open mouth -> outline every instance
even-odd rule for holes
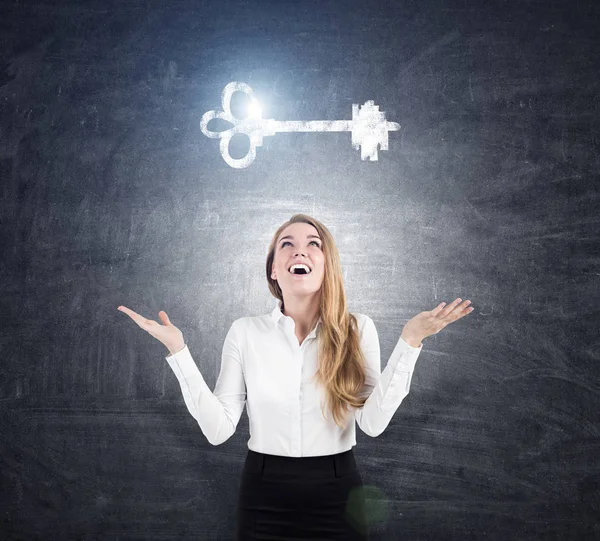
[[[310,275],[310,272],[306,272],[305,269],[301,268],[296,268],[294,272],[290,272],[294,278],[302,278],[306,277]]]
[[[301,277],[309,275],[311,272],[311,268],[304,264],[294,264],[288,270],[292,275]]]

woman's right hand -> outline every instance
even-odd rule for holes
[[[162,325],[155,321],[147,319],[128,308],[124,306],[119,306],[118,309],[131,317],[138,326],[157,339],[166,346],[171,354],[178,352],[185,347],[185,344],[182,332],[175,326],[171,323],[167,315],[164,311],[159,311],[159,317],[165,325]]]

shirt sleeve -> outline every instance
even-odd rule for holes
[[[207,440],[213,445],[218,445],[230,438],[235,431],[243,410],[246,398],[246,389],[241,354],[240,331],[236,320],[229,329],[224,342],[222,353],[220,373],[217,380],[214,392],[210,390],[193,359],[187,345],[180,351],[165,358],[172,369],[179,382],[185,403],[190,413],[198,423]]]
[[[379,339],[376,328],[371,318],[365,316],[366,320],[361,335],[361,345],[367,366],[365,383],[361,392],[361,398],[369,396],[362,408],[355,409],[355,418],[362,431],[372,437],[377,437],[383,432],[403,400],[408,395],[415,364],[423,346],[412,347],[400,337],[392,353],[385,369],[381,372]]]

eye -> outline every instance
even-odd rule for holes
[[[287,244],[292,244],[288,241],[284,241],[281,246],[282,248]],[[314,240],[310,242],[312,243],[316,243],[314,244],[318,247],[320,247],[320,244],[316,241]]]

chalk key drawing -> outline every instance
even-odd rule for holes
[[[210,138],[220,138],[220,152],[225,162],[233,168],[246,168],[256,159],[256,147],[262,145],[264,137],[274,135],[278,132],[335,132],[352,131],[352,147],[361,150],[361,160],[378,161],[378,147],[382,150],[388,150],[388,132],[400,130],[400,124],[386,121],[384,112],[370,100],[360,107],[357,103],[352,105],[352,121],[277,121],[273,119],[263,119],[250,85],[240,82],[231,82],[224,87],[221,98],[223,111],[210,110],[201,117],[200,127],[203,134]],[[241,91],[247,94],[254,106],[254,110],[246,119],[240,119],[232,115],[230,106],[232,94],[237,91]],[[246,134],[250,140],[249,151],[245,157],[238,159],[232,158],[229,153],[229,144],[232,137],[238,133]],[[207,126],[210,121],[218,118],[233,124],[232,128],[220,132],[210,131]]]

